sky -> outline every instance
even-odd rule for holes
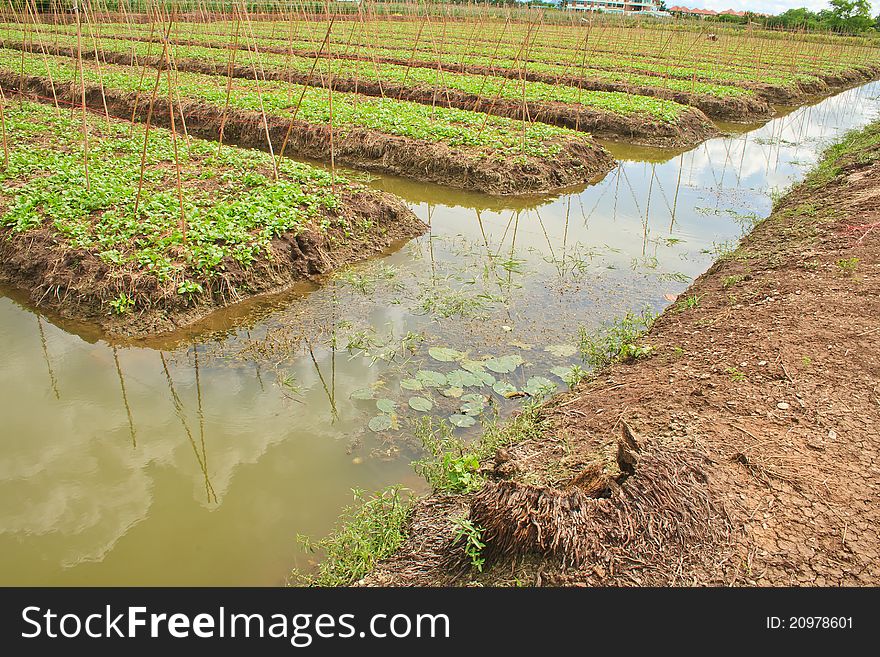
[[[806,7],[815,11],[828,8],[829,4],[828,0],[700,0],[687,0],[683,2],[667,0],[667,5],[671,6],[677,4],[693,8],[697,7],[719,11],[730,8],[739,11],[748,10],[776,15],[784,12],[788,9]],[[880,0],[871,0],[872,8],[872,16],[876,16],[880,11]]]

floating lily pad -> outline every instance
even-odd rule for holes
[[[400,385],[401,388],[414,391],[422,390],[424,386],[422,381],[421,381],[416,378],[408,378],[401,380]]]
[[[370,420],[368,425],[370,429],[375,432],[379,432],[387,430],[391,428],[393,423],[392,417],[387,414],[381,414],[374,417]]]
[[[504,374],[512,372],[525,362],[521,356],[515,354],[502,357],[494,358],[488,360],[484,363],[486,368],[494,372]]]
[[[413,409],[417,411],[424,412],[430,411],[433,407],[433,403],[428,399],[424,397],[419,396],[415,396],[410,398],[408,402],[409,406]]]
[[[551,373],[558,377],[567,382],[569,377],[571,373],[571,367],[558,366],[550,369]]]
[[[445,347],[431,347],[428,351],[429,355],[434,359],[441,362],[450,362],[458,360],[464,357],[462,353],[453,349]]]
[[[448,417],[451,424],[457,427],[464,428],[473,426],[476,422],[474,418],[467,415],[459,414],[454,414]]]
[[[483,371],[474,373],[474,377],[478,380],[480,384],[490,386],[494,384],[496,380],[494,376],[488,372]]]
[[[463,370],[455,370],[446,375],[448,385],[452,387],[462,388],[479,385],[481,381],[473,374]]]
[[[378,409],[384,413],[388,414],[393,413],[397,403],[390,399],[383,398],[376,401],[376,405]]]
[[[461,387],[450,387],[441,391],[441,394],[447,397],[452,398],[457,398],[461,397],[464,391]]]
[[[495,392],[500,395],[506,397],[511,394],[517,393],[518,391],[516,387],[509,383],[505,381],[497,381],[492,387]]]
[[[547,378],[539,376],[531,377],[523,388],[524,391],[533,396],[540,396],[550,394],[556,391],[557,385]]]
[[[461,399],[464,402],[471,402],[480,403],[484,405],[488,402],[488,397],[485,395],[472,393],[472,394],[463,395]]]
[[[364,388],[353,391],[350,396],[352,399],[363,400],[370,400],[374,398],[374,391],[370,388]]]
[[[462,404],[459,409],[459,413],[473,417],[480,415],[483,411],[485,406],[482,402],[476,402],[470,401]]]
[[[478,374],[484,372],[485,368],[484,363],[480,361],[470,360],[463,360],[460,365],[462,369],[466,371],[474,374]]]
[[[520,342],[521,341],[510,341],[508,344],[514,347],[524,350],[531,350],[534,346],[533,344]]]
[[[574,355],[577,351],[577,347],[569,344],[561,344],[557,345],[549,345],[544,349],[555,356],[562,358],[566,358]]]
[[[416,375],[416,379],[420,381],[424,387],[434,387],[432,388],[447,386],[447,379],[444,373],[428,370],[419,370]]]

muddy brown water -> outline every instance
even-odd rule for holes
[[[470,358],[518,355],[525,363],[510,373],[492,375],[521,389],[535,376],[565,385],[551,370],[575,364],[578,327],[594,328],[629,311],[661,310],[752,224],[769,213],[772,192],[784,190],[813,166],[824,144],[877,117],[880,107],[880,83],[873,83],[789,112],[762,126],[713,140],[683,154],[608,144],[622,164],[595,185],[546,198],[496,198],[393,178],[374,179],[374,185],[402,196],[431,227],[430,233],[380,257],[339,272],[319,286],[305,285],[284,295],[257,299],[216,314],[184,333],[130,344],[111,344],[88,326],[71,324],[33,310],[14,290],[0,291],[0,585],[272,585],[282,583],[292,566],[309,570],[315,557],[298,549],[296,534],[320,537],[330,531],[355,488],[373,490],[399,482],[418,492],[425,487],[409,465],[419,455],[411,426],[421,416],[447,417],[463,404],[434,390],[410,391],[399,386],[421,369],[448,373],[457,366],[431,358],[429,348],[442,347],[468,352]],[[473,427],[456,430],[472,434],[497,414],[502,418],[522,402],[504,399],[485,385],[464,390],[491,400]],[[370,431],[378,399],[392,400],[397,429]],[[427,414],[407,406],[412,396],[424,396],[434,404]]]

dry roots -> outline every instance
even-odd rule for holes
[[[484,554],[489,560],[535,553],[562,560],[563,565],[583,566],[587,564],[608,563],[612,566],[618,558],[645,562],[667,560],[670,552],[684,553],[698,544],[723,540],[729,528],[724,512],[713,503],[701,465],[707,461],[705,455],[695,447],[653,445],[643,451],[624,423],[622,436],[617,442],[616,467],[591,468],[575,477],[564,488],[540,487],[509,481],[488,484],[473,499],[470,515],[472,522],[484,529],[483,538],[487,545]]]

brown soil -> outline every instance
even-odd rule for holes
[[[111,335],[133,337],[161,334],[193,324],[216,310],[260,294],[282,291],[301,281],[316,281],[336,268],[368,257],[424,232],[426,227],[404,204],[391,195],[365,189],[343,195],[341,212],[349,221],[353,234],[346,237],[339,227],[328,231],[306,230],[297,235],[290,233],[274,239],[271,245],[271,257],[260,259],[245,270],[232,257],[225,260],[222,274],[211,281],[201,281],[206,292],[192,299],[176,293],[175,285],[163,285],[152,275],[131,271],[117,272],[90,251],[72,248],[46,228],[13,235],[8,229],[0,229],[0,281],[27,293],[32,302],[65,318],[92,323]],[[122,316],[114,315],[108,303],[123,292],[136,300],[135,309]],[[372,223],[369,229],[358,228],[367,220]]]
[[[440,90],[430,87],[334,77],[332,81],[333,89],[342,92],[352,92],[377,97],[387,97],[434,106],[445,106],[521,120],[525,119],[587,132],[604,139],[623,139],[639,145],[666,147],[690,147],[719,134],[718,130],[699,109],[689,108],[679,116],[676,123],[665,122],[648,114],[625,115],[587,106],[577,106],[560,102],[527,102],[524,114],[522,103],[502,98],[491,98],[455,90]],[[254,80],[253,67],[243,65],[225,66],[217,62],[189,59],[177,59],[174,65],[181,71]],[[318,87],[328,87],[328,81],[323,75],[311,75],[301,72],[266,69],[259,74],[262,78]],[[6,43],[7,48],[74,57],[76,53],[68,48],[34,44]],[[104,63],[128,66],[145,64],[144,60],[136,61],[131,54],[104,51],[99,58]],[[155,57],[145,65],[155,68],[161,65],[161,58]],[[94,52],[86,56],[94,60]]]
[[[835,178],[801,184],[743,242],[734,256],[718,262],[684,294],[700,299],[696,308],[670,307],[643,340],[656,348],[652,357],[607,367],[592,381],[550,401],[541,410],[546,429],[540,437],[500,451],[487,469],[492,481],[474,496],[432,497],[416,506],[413,537],[361,583],[369,585],[463,585],[475,579],[483,584],[618,585],[879,585],[880,581],[880,362],[878,354],[880,299],[880,143],[855,156],[846,155]],[[469,568],[455,542],[451,518],[467,514],[483,528],[491,568],[481,576]]]
[[[269,150],[266,135],[267,129],[273,146],[278,149],[289,134],[285,153],[330,162],[332,152],[337,163],[371,171],[394,174],[424,181],[498,195],[546,193],[596,180],[614,167],[615,161],[605,149],[585,138],[557,143],[561,150],[552,157],[542,158],[531,156],[511,160],[494,157],[486,150],[470,149],[386,134],[365,128],[350,128],[334,131],[332,141],[329,127],[273,115],[267,116],[265,126],[261,113],[230,109],[225,116],[222,107],[184,100],[178,109],[184,115],[188,134],[217,141],[223,124],[223,143]],[[99,85],[86,85],[86,104],[92,110],[103,112],[105,100],[111,117],[146,121],[149,112],[149,96],[101,89]],[[20,75],[10,71],[0,71],[0,86],[42,102],[53,102],[53,86],[48,78]],[[80,102],[80,86],[72,83],[54,86],[54,95],[65,105],[78,106]],[[170,128],[168,100],[156,99],[152,115],[152,123]]]

